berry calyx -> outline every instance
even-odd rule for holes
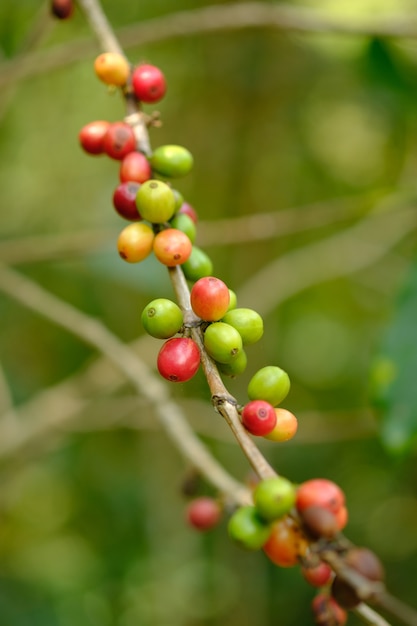
[[[142,219],[137,209],[136,202],[136,197],[140,184],[133,182],[124,182],[117,186],[113,194],[113,205],[118,214],[125,219],[132,221],[138,221]]]
[[[278,405],[288,394],[290,387],[290,382],[288,374],[283,370],[276,366],[266,366],[257,371],[250,381],[247,389],[248,397],[252,400],[262,399],[265,400],[274,406]]]
[[[289,411],[283,408],[275,408],[276,420],[276,424],[273,430],[264,437],[267,439],[276,442],[283,442],[292,439],[296,434],[298,427],[298,421],[295,415]]]
[[[120,165],[119,177],[121,182],[133,181],[134,182],[143,183],[150,179],[152,175],[152,171],[150,166],[148,160],[142,152],[132,151],[123,158]]]
[[[203,320],[208,321],[215,322],[221,319],[225,314],[230,302],[230,296],[229,289],[223,281],[213,276],[207,276],[196,281],[191,290],[190,295],[191,306],[195,314]]]
[[[260,516],[265,520],[270,522],[279,519],[288,513],[294,507],[296,496],[296,488],[291,482],[283,477],[278,476],[260,481],[257,485],[254,491],[253,496],[255,506]]]
[[[204,345],[207,352],[214,360],[220,363],[229,363],[238,357],[242,349],[242,341],[238,331],[231,326],[222,322],[216,322],[209,325],[205,331],[204,336]]]
[[[92,155],[98,155],[104,153],[104,138],[110,126],[110,122],[103,120],[98,120],[89,123],[82,128],[79,133],[79,142],[84,151]]]
[[[162,377],[172,382],[185,382],[191,379],[197,373],[200,363],[200,354],[198,346],[191,338],[183,337],[168,339],[163,345],[159,352],[157,359],[157,368]]]
[[[123,229],[118,238],[117,242],[118,252],[122,259],[130,263],[136,263],[143,260],[152,252],[152,248],[155,235],[151,227],[141,222],[131,224]]]
[[[219,523],[222,513],[222,509],[218,501],[208,496],[203,496],[196,498],[189,503],[186,510],[186,518],[189,525],[200,531],[206,531],[211,529]]]
[[[142,324],[147,333],[156,338],[166,339],[171,337],[179,331],[183,324],[183,315],[181,310],[175,302],[165,298],[159,298],[151,301],[143,310],[141,316]]]
[[[135,150],[136,146],[136,140],[132,127],[123,122],[115,122],[110,125],[103,139],[103,149],[110,158],[117,160],[122,160],[126,155]]]
[[[162,99],[166,92],[166,83],[164,75],[160,69],[155,66],[148,64],[141,64],[134,68],[132,74],[132,88],[138,100],[147,103],[155,103]]]
[[[127,83],[130,73],[130,66],[125,57],[118,53],[108,52],[99,55],[95,60],[94,65],[94,69],[97,76],[101,81],[108,85],[121,86],[125,85]]]
[[[193,166],[193,159],[192,155],[185,147],[176,145],[165,145],[157,148],[149,159],[152,169],[161,176],[169,178],[175,178],[182,177],[189,173]]]
[[[228,524],[228,533],[231,538],[242,547],[251,550],[257,550],[263,547],[270,534],[270,526],[261,519],[255,507],[248,505],[240,508],[235,511],[231,517]]]
[[[276,414],[273,406],[264,400],[257,400],[247,403],[243,408],[241,414],[241,421],[247,431],[256,436],[264,436],[271,432],[275,426],[276,422]]]
[[[168,221],[173,216],[175,209],[175,197],[170,187],[165,183],[161,181],[150,179],[142,184],[138,192],[136,199],[137,208],[142,217],[152,223],[163,223]]]
[[[174,228],[169,228],[159,232],[155,237],[153,246],[153,250],[156,257],[161,263],[167,266],[172,267],[183,264],[190,256],[192,249],[192,244],[186,234],[179,230]]]

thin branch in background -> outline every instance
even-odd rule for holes
[[[13,408],[13,398],[12,393],[2,364],[0,361],[0,421],[5,412]]]
[[[123,27],[116,31],[117,38],[124,49],[151,44],[167,40],[200,34],[259,28],[310,34],[332,34],[372,37],[388,37],[413,39],[417,37],[417,20],[406,17],[393,16],[381,20],[375,19],[357,22],[347,20],[345,16],[339,18],[326,16],[323,12],[284,4],[271,4],[264,2],[245,2],[228,5],[218,5],[178,12]],[[97,52],[97,43],[89,37],[34,53],[30,58],[14,59],[0,64],[0,86],[53,71],[77,61],[83,61]]]
[[[265,316],[275,309],[282,301],[289,298],[303,290],[323,282],[348,275],[371,265],[382,258],[396,245],[416,229],[417,224],[415,208],[410,208],[397,213],[377,213],[366,217],[353,226],[323,240],[306,245],[299,249],[292,250],[285,255],[274,260],[253,275],[237,292],[238,300],[243,304],[254,300],[257,304],[257,310],[261,315]]]
[[[247,503],[251,500],[248,490],[230,476],[195,435],[185,419],[177,404],[171,399],[166,385],[160,381],[130,348],[124,344],[99,321],[90,317],[52,294],[24,276],[5,266],[0,266],[0,290],[20,303],[64,328],[105,355],[124,375],[139,395],[143,396],[153,407],[162,426],[177,448],[189,462],[197,468],[208,480],[233,501],[237,503]],[[12,438],[9,442],[9,448],[14,447]]]

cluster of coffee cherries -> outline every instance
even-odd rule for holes
[[[312,608],[316,623],[325,626],[343,626],[347,620],[347,611],[356,607],[362,601],[355,590],[340,574],[336,576],[329,564],[320,558],[320,547],[331,546],[345,526],[348,518],[344,494],[340,487],[333,482],[322,478],[308,480],[298,486],[283,477],[277,476],[257,482],[253,489],[253,504],[240,507],[233,512],[228,521],[228,533],[237,544],[248,550],[262,550],[276,566],[287,568],[299,565],[301,574],[308,583],[318,590],[312,602]],[[345,568],[355,572],[369,583],[383,583],[384,569],[379,559],[371,550],[361,547],[348,547],[339,552],[339,558]],[[203,496],[191,500],[186,511],[186,519],[191,526],[200,531],[206,531],[217,525],[222,516],[222,503],[214,498]]]
[[[120,257],[131,264],[141,262],[152,253],[160,263],[170,268],[180,266],[190,285],[190,310],[184,311],[174,302],[166,298],[153,299],[144,309],[141,316],[143,327],[153,337],[165,340],[157,355],[157,368],[163,378],[180,384],[189,380],[199,371],[201,357],[199,345],[192,339],[192,329],[199,327],[205,351],[224,376],[236,376],[245,371],[247,364],[245,347],[258,341],[263,336],[263,320],[254,309],[238,307],[235,293],[221,280],[213,275],[213,265],[206,253],[195,245],[197,214],[172,184],[172,180],[186,175],[192,169],[193,157],[186,148],[176,145],[159,146],[150,156],[139,150],[134,124],[127,121],[110,122],[99,120],[86,125],[80,132],[79,139],[84,150],[91,155],[105,154],[120,162],[119,183],[113,194],[113,205],[119,215],[130,222],[119,234],[117,244]],[[253,488],[253,504],[239,507],[229,516],[228,529],[230,537],[241,546],[250,550],[262,549],[269,559],[278,566],[289,567],[299,564],[305,580],[321,590],[312,603],[316,622],[324,626],[343,626],[347,618],[346,611],[361,602],[356,592],[321,559],[314,545],[335,540],[348,521],[344,493],[336,484],[326,479],[311,479],[297,486],[281,476],[259,481]],[[297,431],[297,418],[289,411],[279,406],[290,391],[290,380],[287,373],[278,366],[270,365],[259,369],[250,380],[247,388],[248,402],[238,409],[242,424],[250,434],[281,442],[291,439]],[[146,63],[132,67],[121,54],[105,53],[97,58],[94,65],[96,74],[105,84],[120,88],[140,103],[155,103],[165,95],[166,79],[160,69]],[[201,531],[207,531],[218,524],[224,512],[222,499],[200,495],[189,502],[186,515],[189,525]],[[383,570],[376,556],[364,548],[346,549],[342,556],[346,565],[370,581],[382,581]]]

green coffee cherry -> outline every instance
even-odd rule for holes
[[[246,345],[255,343],[263,336],[263,321],[260,315],[254,310],[247,308],[235,308],[227,312],[222,321],[229,324],[238,330],[239,334],[241,335],[243,344]]]
[[[276,366],[267,366],[257,371],[250,381],[247,389],[248,397],[252,400],[262,399],[268,402],[274,406],[278,405],[288,394],[290,387],[290,380],[288,374],[283,370]]]
[[[228,311],[235,309],[237,305],[237,297],[235,292],[229,288],[230,300],[229,304]]]
[[[147,333],[156,338],[166,339],[171,337],[179,331],[183,324],[183,313],[177,304],[169,299],[160,298],[151,301],[144,309],[141,316],[142,324]]]
[[[185,233],[188,237],[193,244],[196,237],[196,226],[193,220],[189,216],[185,214],[177,213],[170,221],[171,226]]]
[[[204,345],[207,352],[214,360],[220,363],[229,363],[237,358],[242,349],[242,340],[238,331],[228,324],[221,322],[216,322],[209,325],[205,331],[204,336]]]
[[[184,176],[191,171],[193,164],[193,158],[190,152],[184,147],[176,145],[165,145],[157,148],[149,159],[152,169],[159,175],[169,178],[176,178]]]
[[[247,355],[243,349],[239,352],[238,356],[229,363],[217,363],[219,371],[223,374],[232,377],[242,374],[245,370],[247,365]]]
[[[251,550],[258,550],[265,544],[269,537],[271,531],[270,526],[263,521],[259,516],[257,509],[253,506],[243,506],[235,511],[231,517],[228,524],[228,532],[230,537],[242,547]]]
[[[171,189],[165,182],[152,179],[145,182],[140,186],[136,196],[136,204],[139,212],[142,218],[152,223],[163,223],[169,220],[174,215],[176,201],[174,194]]]
[[[195,282],[201,278],[213,275],[213,264],[211,260],[205,252],[197,246],[194,245],[190,256],[186,262],[182,265],[182,269],[187,280]]]
[[[290,481],[282,477],[274,477],[269,479],[261,480],[256,487],[253,495],[254,503],[260,517],[266,521],[271,522],[282,517],[288,513],[295,504],[296,498],[296,488]]]

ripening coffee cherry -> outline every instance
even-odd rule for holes
[[[309,507],[314,506],[325,508],[335,515],[345,506],[345,495],[339,486],[330,480],[318,478],[308,480],[301,484],[297,490],[297,494],[296,507],[300,514]]]
[[[339,606],[346,610],[350,610],[356,607],[361,601],[357,593],[353,587],[347,582],[343,579],[336,575],[332,582],[331,591],[332,598],[337,602]]]
[[[296,488],[290,481],[283,477],[278,476],[263,480],[257,484],[253,494],[254,504],[261,518],[269,522],[279,519],[288,513],[294,507],[296,496]]]
[[[73,0],[51,0],[51,11],[54,17],[61,19],[66,19],[70,18],[74,10]]]
[[[113,159],[118,160],[122,160],[126,155],[135,150],[136,146],[136,140],[132,127],[123,122],[115,122],[110,125],[103,139],[103,148],[107,155]]]
[[[312,600],[312,610],[314,615],[315,621],[318,626],[344,626],[347,621],[347,613],[332,597],[324,593],[320,593]]]
[[[165,183],[157,180],[151,179],[142,184],[138,192],[136,199],[137,208],[142,217],[152,223],[163,223],[168,221],[173,216],[175,209],[175,197],[170,187]]]
[[[197,224],[198,220],[197,212],[195,210],[189,203],[183,202],[178,210],[178,212],[182,214],[186,214],[193,220],[195,224]]]
[[[118,238],[117,245],[119,253],[122,259],[130,263],[136,263],[142,261],[151,253],[154,239],[154,233],[151,227],[141,222],[131,224],[123,229]]]
[[[252,400],[262,399],[268,402],[274,406],[278,405],[288,394],[290,387],[290,382],[287,372],[276,366],[266,366],[257,371],[250,381],[247,389],[248,397]]]
[[[250,505],[241,507],[234,512],[230,518],[228,525],[228,532],[230,537],[242,547],[251,550],[258,550],[265,544],[270,534],[270,526],[261,519],[255,507]]]
[[[104,153],[104,138],[110,126],[110,122],[103,120],[98,120],[89,123],[80,130],[79,139],[80,144],[84,151],[92,155],[98,155]]]
[[[165,342],[159,352],[157,359],[157,368],[162,377],[172,382],[185,382],[191,379],[197,373],[200,363],[200,354],[198,346],[191,338],[183,337],[176,338],[174,337]]]
[[[226,313],[222,319],[222,321],[231,325],[237,329],[242,338],[243,345],[248,345],[256,342],[263,336],[263,321],[261,316],[254,310],[247,308],[234,308]]]
[[[147,103],[155,103],[162,99],[166,92],[166,83],[165,78],[161,70],[155,66],[148,64],[141,64],[134,68],[132,74],[132,88],[138,100]]]
[[[218,501],[213,498],[206,496],[203,496],[196,498],[189,503],[186,510],[186,518],[188,523],[194,528],[200,531],[206,531],[211,529],[219,523],[222,513],[222,509]]]
[[[222,322],[215,322],[208,326],[204,333],[204,346],[208,354],[216,361],[220,363],[229,363],[237,358],[242,349],[242,341],[238,331],[231,326]]]
[[[181,328],[183,324],[183,314],[179,306],[174,302],[165,298],[159,298],[153,300],[143,309],[141,317],[142,324],[147,333],[156,338],[168,339],[177,333]]]
[[[289,411],[283,408],[279,408],[275,407],[275,413],[277,418],[275,427],[270,433],[265,436],[265,438],[271,441],[280,442],[288,441],[294,437],[298,428],[298,421],[295,415]]]
[[[165,145],[157,148],[149,159],[152,169],[161,176],[168,178],[175,178],[182,177],[189,173],[193,166],[193,158],[190,152],[184,147],[176,145]]]
[[[130,182],[128,181],[143,183],[150,179],[152,175],[152,171],[148,161],[144,154],[140,152],[134,151],[127,154],[122,160],[120,166],[119,177],[121,182]]]
[[[262,400],[257,400],[247,403],[243,408],[241,414],[241,421],[247,431],[256,436],[264,436],[273,430],[276,423],[276,417],[274,407],[270,404]]]
[[[161,231],[155,236],[153,250],[156,257],[161,263],[169,267],[172,267],[183,264],[190,256],[192,249],[192,244],[186,234],[179,230],[174,228],[170,228]]]
[[[218,368],[221,373],[228,376],[233,377],[242,374],[245,370],[247,366],[247,356],[243,348],[239,353],[237,357],[233,359],[230,363],[217,363]]]
[[[130,221],[138,221],[142,219],[137,209],[136,202],[136,197],[140,184],[133,182],[124,182],[117,186],[113,195],[113,204],[115,209],[120,216]]]
[[[205,321],[218,321],[223,317],[227,310],[230,300],[230,295],[229,290],[223,281],[213,276],[208,276],[197,280],[191,289],[190,296],[191,307],[196,315]]]
[[[130,74],[130,66],[125,57],[120,54],[111,52],[107,52],[99,55],[95,60],[94,65],[94,69],[97,76],[101,81],[108,85],[121,86],[126,84]]]
[[[284,517],[273,524],[269,538],[263,547],[265,553],[272,562],[277,565],[283,567],[291,567],[295,565],[299,562],[300,558],[305,556],[308,550],[308,543],[302,531],[297,525],[291,517]]]
[[[321,587],[328,584],[331,581],[333,574],[332,570],[328,564],[321,561],[318,565],[312,566],[302,566],[301,571],[302,575],[307,582],[314,587]]]
[[[210,276],[213,272],[213,263],[207,254],[197,246],[193,245],[191,254],[187,261],[182,265],[182,269],[187,280],[194,282],[204,277]]]

